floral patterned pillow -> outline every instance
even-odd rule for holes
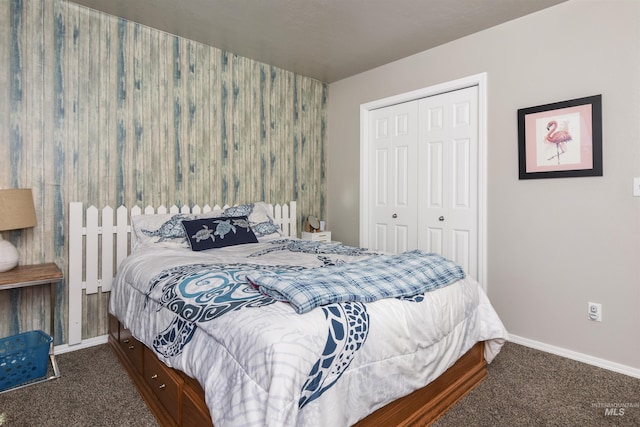
[[[215,248],[251,243],[259,243],[246,216],[237,216],[235,217],[226,217],[204,218],[189,220],[185,220],[181,223],[189,242],[190,246],[193,251],[200,251]]]

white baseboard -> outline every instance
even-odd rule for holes
[[[557,355],[563,357],[581,362],[626,375],[637,378],[640,378],[640,369],[635,368],[584,354],[536,341],[510,334],[509,341],[528,347]]]
[[[56,355],[78,350],[84,349],[99,345],[104,344],[108,342],[108,335],[103,335],[101,336],[95,337],[83,340],[78,344],[72,345],[65,344],[54,346],[54,354]]]

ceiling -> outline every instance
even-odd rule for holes
[[[261,62],[330,83],[537,11],[561,3],[567,0],[71,0],[76,3],[237,54]]]

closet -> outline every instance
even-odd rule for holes
[[[479,193],[478,100],[478,85],[370,110],[367,119],[367,149],[365,154],[367,187],[365,214],[367,246],[372,249],[397,253],[417,248],[440,254],[457,262],[472,276],[477,278],[479,249],[479,220],[478,197]]]

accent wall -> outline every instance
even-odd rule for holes
[[[6,232],[2,236],[16,244],[21,255],[21,264],[56,262],[64,272],[67,265],[67,216],[69,201],[85,202],[85,206],[117,206],[236,204],[263,200],[274,204],[298,200],[299,224],[308,215],[326,216],[325,144],[327,85],[318,81],[71,3],[65,0],[1,0],[0,9],[0,188],[33,188],[38,224],[34,229]],[[43,289],[0,291],[0,337],[46,326],[48,298]],[[85,296],[83,339],[105,334],[108,293]],[[56,344],[67,341],[67,299],[65,282],[56,291]]]

